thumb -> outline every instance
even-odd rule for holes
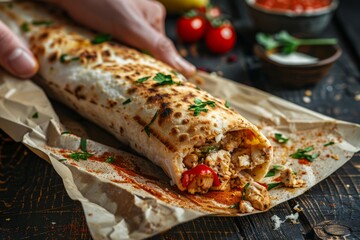
[[[161,60],[165,62],[179,71],[183,74],[188,77],[194,74],[196,70],[195,66],[190,63],[180,56],[175,47],[172,41],[169,39],[164,35],[158,32],[157,31],[156,35],[157,36],[151,40],[154,40],[149,42],[149,50],[154,57]]]
[[[25,78],[30,77],[35,74],[38,68],[38,65],[33,55],[20,41],[11,31],[9,28],[0,21],[0,65],[8,71],[18,77]]]

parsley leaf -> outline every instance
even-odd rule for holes
[[[45,26],[49,26],[53,24],[54,22],[50,20],[36,20],[38,21],[33,21],[32,24],[36,26],[45,25]]]
[[[65,158],[57,160],[60,162],[68,161],[67,160],[66,158]]]
[[[314,154],[306,154],[309,152],[315,149],[313,148],[315,147],[311,146],[304,149],[299,149],[294,153],[289,156],[296,159],[305,159],[309,161],[309,162],[313,162],[320,154],[319,152]]]
[[[136,81],[138,83],[142,83],[148,80],[151,76],[147,76],[142,78],[141,78]]]
[[[125,105],[131,102],[131,101],[130,97],[129,99],[126,100],[121,104]]]
[[[91,43],[94,44],[100,44],[111,40],[112,38],[113,37],[109,34],[97,34],[93,40],[91,40]]]
[[[238,202],[234,204],[229,207],[229,209],[238,209],[239,207],[240,202]]]
[[[225,103],[225,107],[228,108],[229,108],[229,103],[226,99]]]
[[[265,176],[266,177],[270,177],[275,176],[277,170],[279,170],[283,167],[280,165],[274,165],[272,169],[271,168]]]
[[[208,105],[214,108],[215,106],[215,102],[213,101],[203,101],[197,98],[195,98],[194,102],[195,104],[190,105],[189,109],[188,110],[194,111],[194,116],[198,116],[200,113],[201,112],[208,112],[208,109],[205,107]]]
[[[245,198],[245,195],[246,191],[250,184],[248,181],[243,188],[242,191],[242,200],[246,199]]]
[[[25,32],[29,32],[30,30],[29,24],[26,22],[22,24],[21,27],[22,31]]]
[[[80,141],[80,147],[83,152],[87,152],[87,139],[83,138],[81,138]]]
[[[71,134],[71,131],[67,130],[69,131],[65,131],[60,134],[62,135],[67,134]]]
[[[67,156],[76,161],[82,160],[86,160],[90,157],[94,155],[87,152],[74,152],[76,153],[72,153]]]
[[[289,139],[290,138],[287,138],[281,134],[279,133],[275,133],[275,134],[274,136],[277,142],[282,144],[286,143]]]
[[[165,75],[161,73],[157,73],[153,79],[155,81],[160,85],[171,85],[177,83],[175,82],[174,82],[171,76],[172,75]]]
[[[112,156],[108,156],[105,161],[108,163],[113,163],[115,160],[116,159]]]
[[[151,132],[150,131],[150,126],[155,120],[158,114],[158,111],[156,111],[156,112],[150,122],[150,123],[145,126],[144,129],[147,135],[150,137]]]
[[[282,183],[280,182],[276,182],[278,183],[269,183],[268,186],[268,191],[280,185],[282,185]]]
[[[331,141],[329,142],[325,144],[324,143],[324,147],[325,147],[335,144],[335,142]]]
[[[79,61],[80,59],[80,57],[71,57],[66,54],[62,54],[60,57],[60,62],[63,63],[70,62]]]

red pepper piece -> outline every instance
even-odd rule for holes
[[[200,164],[195,167],[191,169],[186,171],[183,173],[181,181],[182,181],[182,185],[186,188],[189,185],[190,181],[190,175],[203,175],[212,174],[213,176],[213,186],[220,186],[220,182],[218,177],[214,170],[213,170],[209,167],[208,166],[203,164]]]
[[[267,189],[268,189],[268,185],[265,183],[256,182],[259,184],[263,186]]]

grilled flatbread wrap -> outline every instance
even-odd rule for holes
[[[175,72],[167,65],[135,50],[113,42],[94,44],[95,34],[75,26],[64,16],[56,14],[49,8],[44,8],[32,3],[20,3],[22,4],[0,5],[0,19],[26,42],[39,61],[40,68],[39,73],[41,77],[40,84],[46,88],[50,96],[56,98],[113,134],[122,142],[127,144],[162,168],[180,190],[192,193],[204,193],[210,190],[220,190],[225,191],[235,188],[241,189],[249,182],[259,181],[266,173],[272,157],[272,148],[269,142],[255,126],[227,106],[225,101],[216,98],[185,80],[183,76]]]

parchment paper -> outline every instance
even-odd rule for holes
[[[179,224],[207,214],[242,216],[236,209],[230,209],[228,205],[214,203],[211,198],[181,193],[169,184],[169,179],[160,169],[141,157],[130,154],[132,151],[118,142],[103,130],[86,121],[62,105],[54,102],[54,109],[43,91],[31,81],[18,80],[0,71],[0,127],[16,141],[20,141],[42,158],[50,163],[62,178],[67,192],[72,199],[81,201],[91,234],[94,239],[137,239],[151,236]],[[279,144],[273,141],[275,156],[274,166],[279,164],[290,167],[299,174],[306,183],[304,188],[279,188],[268,191],[272,199],[272,207],[301,194],[328,176],[350,159],[354,153],[360,150],[360,125],[339,121],[308,110],[261,91],[224,79],[199,72],[199,77],[205,79],[205,84],[201,87],[214,95],[228,100],[231,106],[252,122],[256,124],[269,139],[273,139],[274,133],[282,133],[291,139],[287,144]],[[68,154],[79,149],[80,137],[91,139],[87,141],[87,150],[99,158],[95,161],[87,161],[61,160]],[[321,154],[313,163],[303,165],[288,156],[297,149],[312,146]],[[110,155],[116,160],[111,165],[102,159]],[[60,134],[69,128],[73,134]],[[270,177],[264,180],[270,184],[274,179]],[[323,145],[331,141],[336,144],[329,146]]]

